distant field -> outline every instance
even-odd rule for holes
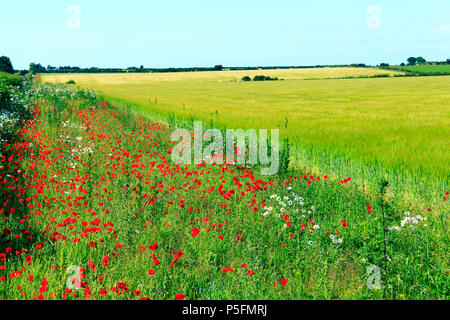
[[[42,81],[57,82],[76,81],[75,87],[90,88],[115,101],[132,104],[143,110],[163,116],[173,113],[180,119],[200,119],[207,123],[213,122],[215,126],[238,128],[280,128],[282,136],[289,137],[296,149],[294,156],[298,165],[331,171],[338,175],[350,175],[365,180],[378,181],[378,177],[387,177],[401,192],[414,193],[406,198],[422,195],[439,193],[449,186],[450,136],[450,77],[347,79],[337,79],[313,81],[301,80],[307,78],[324,78],[367,75],[387,72],[383,70],[346,68],[325,68],[320,69],[267,70],[247,71],[157,74],[96,74],[44,75]],[[252,76],[256,74],[276,76],[286,81],[254,82],[235,81],[246,75]],[[284,129],[285,118],[288,122],[288,130]]]
[[[55,74],[44,76],[45,81],[53,82],[57,81],[64,82],[77,78],[82,85],[89,83],[95,84],[98,83],[111,85],[114,84],[127,84],[131,83],[136,84],[165,81],[181,81],[185,80],[196,81],[240,81],[242,77],[247,76],[253,77],[257,75],[264,75],[287,80],[314,79],[329,78],[356,77],[364,77],[385,74],[395,75],[400,72],[393,70],[384,70],[369,68],[360,68],[344,67],[336,68],[326,67],[324,68],[283,69],[256,70],[228,71],[186,72],[162,73],[152,73],[138,74],[134,73],[126,74]]]
[[[413,66],[395,67],[390,67],[393,69],[391,70],[406,71],[419,73],[426,74],[450,74],[450,65],[417,65]]]

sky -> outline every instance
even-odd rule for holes
[[[225,66],[295,66],[363,63],[371,65],[382,63],[399,64],[411,56],[421,56],[430,61],[450,59],[450,0],[339,0],[306,1],[300,0],[181,0],[110,1],[98,0],[75,0],[7,1],[3,0],[0,6],[0,55],[9,56],[15,69],[27,69],[31,62],[40,63],[44,66],[115,67],[197,67],[221,64]]]

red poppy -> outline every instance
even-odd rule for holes
[[[200,232],[201,231],[197,228],[193,228],[191,231],[191,235],[192,237],[196,237]]]
[[[185,300],[186,298],[187,297],[183,294],[176,294],[176,300]]]

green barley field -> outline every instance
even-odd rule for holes
[[[450,173],[450,139],[450,77],[393,77],[398,72],[366,68],[317,68],[309,69],[204,72],[156,74],[140,74],[46,75],[42,77],[44,82],[60,82],[75,81],[74,87],[92,89],[111,100],[132,105],[140,111],[163,119],[172,113],[177,118],[186,120],[199,119],[206,125],[212,124],[217,127],[242,128],[279,128],[282,137],[289,137],[293,150],[292,165],[319,173],[331,174],[337,177],[351,176],[368,188],[381,178],[388,180],[401,200],[408,204],[427,205],[437,199],[449,187]],[[239,80],[246,75],[252,77],[259,74],[279,78],[283,81],[245,82]],[[387,73],[392,77],[341,79],[345,77],[362,77]]]

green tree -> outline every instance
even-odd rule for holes
[[[422,64],[426,63],[426,60],[422,57],[418,57],[417,56],[416,61],[418,64]]]
[[[11,62],[9,58],[5,56],[1,56],[0,59],[0,72],[4,72],[12,74],[14,73],[14,70]]]
[[[408,63],[408,65],[416,65],[417,61],[418,60],[414,57],[411,57],[407,59]]]
[[[217,71],[222,71],[223,70],[223,66],[221,65],[217,65],[213,68]]]
[[[29,70],[31,74],[45,73],[47,69],[40,64],[31,63],[30,66]]]

